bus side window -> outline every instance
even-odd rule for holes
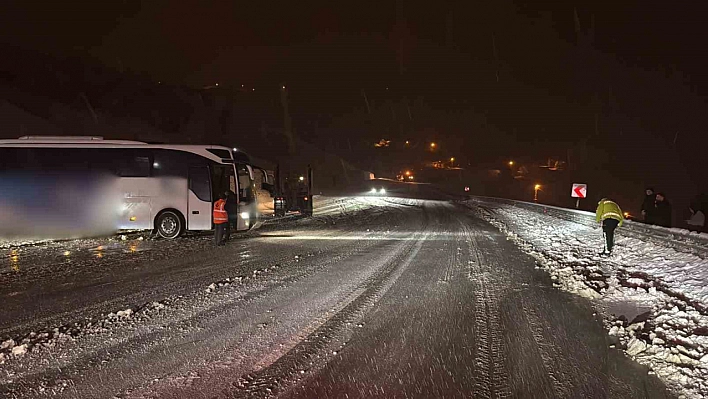
[[[189,168],[189,188],[200,200],[211,202],[211,188],[209,170],[207,166],[194,166]]]
[[[118,175],[122,177],[150,177],[150,170],[152,165],[149,157],[139,156],[128,156],[130,157],[121,158],[118,163]]]

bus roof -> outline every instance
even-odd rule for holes
[[[147,144],[143,142],[127,140],[104,140],[104,138],[99,136],[23,136],[16,139],[4,139],[0,140],[0,144],[14,144],[19,143],[26,144],[43,143],[50,144],[69,143],[73,144],[86,143],[96,144],[100,143],[111,144]]]
[[[183,151],[193,153],[222,163],[229,163],[233,163],[233,156],[230,148],[222,146],[212,145],[178,144],[150,144],[138,141],[122,140],[105,140],[101,137],[93,136],[23,136],[17,139],[0,139],[0,147],[32,147],[55,148],[145,148],[175,150]],[[229,155],[228,162],[224,158],[220,157],[209,151],[210,150],[225,150]]]

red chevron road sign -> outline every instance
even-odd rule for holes
[[[574,198],[586,198],[587,192],[587,185],[585,184],[573,184],[572,189],[571,196]]]

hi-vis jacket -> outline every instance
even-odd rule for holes
[[[619,227],[623,224],[624,217],[621,209],[618,204],[610,200],[604,199],[599,202],[596,212],[596,221],[599,222],[609,218],[614,219],[619,221]]]
[[[215,202],[214,206],[213,213],[214,224],[220,224],[228,222],[228,214],[225,208],[226,202],[224,199],[220,199]]]

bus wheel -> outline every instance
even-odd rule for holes
[[[161,213],[158,217],[156,221],[156,228],[159,235],[164,238],[169,239],[173,239],[178,237],[182,233],[184,226],[181,218],[176,212],[170,211],[166,211]]]

